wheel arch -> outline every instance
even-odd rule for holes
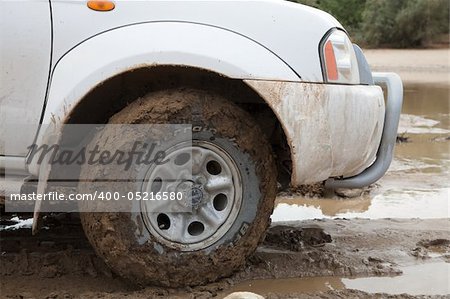
[[[132,102],[146,95],[147,93],[170,89],[187,88],[203,90],[220,95],[230,100],[251,114],[265,133],[271,144],[273,151],[277,158],[277,165],[280,184],[289,185],[292,168],[291,151],[282,123],[267,102],[250,86],[244,80],[228,78],[220,74],[206,70],[192,67],[167,65],[161,66],[143,67],[122,73],[111,78],[98,85],[82,98],[66,117],[64,124],[104,124],[108,122],[109,118],[124,108]]]

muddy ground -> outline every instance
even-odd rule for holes
[[[63,215],[58,219],[48,219],[46,227],[41,234],[31,237],[29,229],[23,229],[1,232],[1,254],[0,258],[1,298],[120,298],[126,296],[132,298],[222,298],[235,291],[251,290],[269,298],[310,298],[355,297],[381,298],[388,295],[368,294],[360,291],[345,289],[338,280],[333,282],[331,287],[320,286],[320,281],[296,280],[282,282],[286,278],[330,277],[347,278],[375,276],[393,276],[400,275],[404,266],[420,263],[450,262],[450,219],[418,220],[398,220],[394,219],[378,220],[347,219],[324,220],[313,220],[290,223],[278,223],[269,230],[265,241],[243,269],[231,277],[210,285],[184,289],[139,288],[111,273],[108,268],[95,254],[84,236],[78,219],[71,215]],[[268,279],[262,285],[273,283],[285,285],[282,289],[259,287],[251,288],[248,280]],[[410,298],[407,294],[392,298]],[[306,287],[301,283],[307,283]]]

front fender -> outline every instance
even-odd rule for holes
[[[193,67],[212,71],[227,77],[237,79],[299,81],[298,75],[284,62],[267,48],[248,38],[237,33],[216,27],[191,23],[177,22],[155,22],[127,26],[112,30],[93,37],[80,44],[67,53],[58,61],[53,70],[50,87],[42,120],[42,124],[57,124],[64,123],[66,118],[88,92],[106,80],[114,76],[127,71],[147,66],[166,65],[177,65]],[[46,134],[40,130],[37,137],[36,144],[42,144]],[[39,172],[39,166],[30,164],[29,171],[36,176]]]

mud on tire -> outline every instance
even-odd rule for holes
[[[208,283],[231,274],[245,263],[246,258],[252,254],[263,237],[270,222],[270,216],[273,210],[276,191],[276,169],[270,146],[260,129],[249,114],[228,100],[216,95],[203,91],[187,89],[153,92],[134,102],[111,118],[109,124],[192,124],[193,128],[192,140],[203,140],[216,144],[225,150],[235,162],[241,175],[242,198],[241,205],[235,220],[229,229],[219,240],[205,248],[191,251],[181,251],[161,242],[144,227],[141,213],[81,213],[81,219],[85,233],[96,251],[117,274],[141,285],[150,284],[175,287]],[[82,169],[81,175],[89,173],[104,173],[115,169],[102,169],[98,166]],[[113,149],[116,144],[100,135],[95,138],[94,143],[102,142]],[[92,184],[80,182],[80,192],[92,192]],[[132,140],[134,136],[123,136],[125,141]],[[136,169],[134,175],[138,175],[139,169]]]

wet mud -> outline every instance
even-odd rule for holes
[[[306,298],[359,297],[380,298],[384,297],[345,288],[341,279],[365,277],[395,277],[402,274],[404,266],[441,262],[448,263],[450,259],[450,219],[418,220],[365,220],[359,219],[311,220],[299,222],[279,223],[271,227],[264,242],[243,268],[230,277],[209,285],[190,288],[173,289],[156,287],[140,288],[118,277],[97,257],[84,235],[76,215],[65,215],[62,220],[44,223],[44,230],[37,236],[30,236],[30,229],[1,231],[1,253],[0,258],[1,298],[120,298],[126,296],[133,298],[222,298],[236,291],[250,290],[269,298],[299,298],[301,293],[310,294]],[[280,285],[284,288],[251,288],[252,280],[257,285],[260,279],[263,286]],[[409,298],[409,295],[397,295],[392,298]],[[334,290],[327,287],[330,283],[335,286]],[[321,283],[323,279],[331,281],[327,284]],[[308,286],[302,290],[302,284]]]

